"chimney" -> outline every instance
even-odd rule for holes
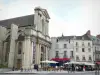
[[[62,38],[64,36],[62,32]]]
[[[100,39],[100,34],[96,36],[96,37]]]

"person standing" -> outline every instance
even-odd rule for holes
[[[70,65],[68,64],[67,69],[69,74],[70,69]]]
[[[86,70],[86,66],[84,66],[83,69],[84,72]]]
[[[36,66],[36,70],[38,71],[38,67],[39,68],[37,64]]]
[[[74,64],[72,64],[72,72],[74,72]]]
[[[13,71],[16,69],[13,67],[12,70]]]

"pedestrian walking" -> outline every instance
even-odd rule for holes
[[[36,65],[36,69],[38,72],[38,68],[39,68],[37,64]]]
[[[12,71],[16,70],[15,69],[13,65]]]
[[[21,66],[21,72],[23,72],[23,68]]]

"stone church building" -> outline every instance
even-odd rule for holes
[[[49,25],[49,21],[50,17],[46,9],[43,9],[39,7],[36,7],[34,10],[34,14],[30,15],[23,16],[9,19],[3,20],[0,21],[0,64],[8,65],[9,68],[15,67],[16,68],[20,68],[22,67],[28,69],[26,68],[30,68],[35,64],[41,65],[41,61],[46,60],[50,59],[49,58],[49,54],[48,54],[50,50],[51,44],[48,29]]]

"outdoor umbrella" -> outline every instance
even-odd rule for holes
[[[55,61],[44,60],[46,61],[41,61],[41,63],[59,63]]]
[[[94,66],[96,64],[85,62],[84,65],[89,65]]]

